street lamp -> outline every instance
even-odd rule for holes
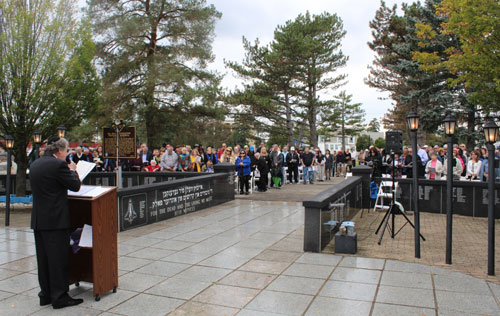
[[[5,217],[5,226],[9,226],[10,224],[10,200],[11,178],[10,180],[11,172],[11,152],[14,146],[14,138],[10,135],[5,136],[5,140],[7,151],[7,165],[6,186],[6,196]]]
[[[420,216],[418,206],[418,179],[417,154],[417,133],[419,126],[419,122],[420,116],[414,112],[410,112],[407,118],[407,123],[409,128],[412,133],[412,144],[413,152],[412,156],[413,174],[413,200],[414,204],[413,206],[414,210],[415,230],[414,229],[415,237],[415,258],[421,258],[420,245]]]
[[[37,129],[38,130],[35,130],[33,135],[35,146],[35,159],[39,158],[39,144],[41,143],[42,135],[41,131]]]
[[[122,120],[118,118],[114,120],[113,125],[115,129],[116,133],[116,179],[117,187],[121,188],[122,187],[121,176],[121,169],[119,165],[119,135],[123,122]]]
[[[452,238],[453,210],[452,206],[453,186],[453,137],[455,133],[456,127],[456,121],[455,117],[450,114],[445,117],[443,121],[446,136],[447,136],[447,173],[446,210],[447,217],[446,240],[446,264],[452,264]]]
[[[495,152],[494,147],[494,143],[497,142],[499,134],[499,128],[492,119],[488,119],[483,129],[487,144],[488,152],[488,275],[495,275],[495,261],[494,257],[495,239],[495,212],[494,208],[495,202],[495,183],[494,160]]]
[[[58,137],[60,138],[64,138],[66,129],[64,125],[60,125],[57,129],[58,129]]]

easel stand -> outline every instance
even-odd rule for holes
[[[392,197],[389,208],[386,212],[375,233],[377,235],[382,227],[383,227],[378,243],[380,245],[384,236],[385,230],[388,230],[392,239],[408,224],[414,229],[416,229],[414,225],[401,208],[399,204],[396,203],[395,198],[395,153],[391,151],[392,167],[392,187],[391,191],[392,193]],[[395,219],[396,215],[402,215],[406,219],[406,223],[401,226],[400,229],[396,231],[395,223]],[[426,240],[422,234],[419,234],[423,241]],[[390,218],[392,223],[389,225]]]

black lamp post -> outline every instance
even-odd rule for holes
[[[495,203],[495,183],[494,160],[495,152],[494,147],[494,143],[497,142],[499,134],[499,128],[492,119],[488,119],[483,129],[487,144],[488,152],[488,275],[495,275],[495,260],[494,256],[495,240],[495,211],[494,207]]]
[[[39,146],[41,142],[42,135],[41,131],[37,130],[35,130],[33,135],[35,146],[35,159],[39,158]]]
[[[456,123],[456,119],[450,114],[445,117],[443,121],[446,137],[447,135],[447,143],[448,147],[447,152],[447,178],[446,209],[447,218],[446,239],[446,264],[452,264],[452,238],[453,210],[452,206],[453,184],[453,136],[455,133]]]
[[[418,205],[418,177],[417,156],[416,158],[418,148],[417,147],[417,133],[419,126],[419,120],[420,116],[414,112],[410,112],[407,118],[407,123],[409,128],[412,133],[412,146],[413,150],[412,161],[413,169],[412,167],[413,175],[413,200],[414,204],[413,206],[414,210],[415,230],[414,229],[415,237],[415,258],[421,258],[420,249],[420,219]]]
[[[6,186],[6,196],[5,217],[5,226],[9,226],[10,224],[10,197],[11,181],[10,176],[11,178],[11,153],[12,149],[14,146],[14,138],[10,135],[5,136],[5,140],[7,151],[7,165]]]
[[[59,138],[63,138],[65,137],[65,133],[66,129],[64,125],[60,125],[58,128],[58,136]]]

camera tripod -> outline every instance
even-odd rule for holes
[[[391,190],[392,196],[390,204],[388,209],[382,220],[379,225],[375,233],[378,234],[383,225],[383,228],[378,243],[380,245],[384,236],[385,230],[389,230],[392,240],[408,223],[414,230],[415,227],[402,208],[401,204],[395,201],[395,168],[396,170],[395,161],[395,153],[391,150],[392,168],[392,186]],[[396,231],[395,224],[395,217],[400,214],[406,219],[406,223],[403,224],[398,231]],[[426,240],[422,234],[419,234],[423,241]],[[392,222],[389,226],[389,221],[390,217]]]

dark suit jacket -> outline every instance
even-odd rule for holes
[[[76,172],[70,170],[66,162],[58,159],[48,153],[32,163],[30,169],[30,181],[33,197],[33,204],[31,222],[31,228],[37,230],[49,230],[70,229],[71,225],[68,204],[67,190],[78,191],[81,184],[78,176]]]
[[[153,155],[152,152],[148,151],[146,154],[146,161],[144,163],[145,165],[149,165],[151,160],[153,159]],[[139,158],[141,161],[141,165],[143,164],[142,160],[143,158],[143,154],[144,154],[141,150],[139,153]]]

